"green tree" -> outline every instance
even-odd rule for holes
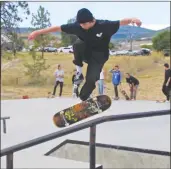
[[[27,63],[23,65],[27,68],[26,75],[30,76],[33,81],[33,83],[38,83],[41,78],[41,72],[49,68],[51,66],[46,66],[46,61],[44,58],[44,47],[48,44],[49,44],[52,39],[53,39],[52,36],[48,35],[39,35],[34,41],[34,45],[31,51],[30,52],[31,57],[32,55],[33,63]],[[50,13],[47,11],[45,11],[45,7],[44,9],[41,5],[38,10],[36,15],[32,14],[32,19],[31,23],[34,27],[34,29],[42,29],[51,26],[50,20],[49,15],[50,17]],[[35,50],[37,47],[41,47],[42,49],[42,55],[40,56],[37,54]]]
[[[14,57],[16,56],[16,51],[19,41],[21,45],[21,40],[19,40],[19,38],[17,34],[18,26],[18,24],[22,22],[23,20],[23,18],[19,16],[19,11],[23,10],[23,14],[27,16],[26,17],[25,19],[27,19],[27,17],[30,13],[29,9],[28,4],[27,2],[9,2],[5,1],[7,2],[1,2],[1,26],[2,34],[3,34],[9,38],[12,42],[12,49]]]
[[[50,18],[50,14],[47,10],[46,11],[44,7],[40,6],[37,12],[37,14],[32,14],[32,19],[31,23],[34,27],[36,29],[41,29],[46,28],[51,26]],[[42,48],[42,58],[44,58],[44,47],[50,43],[50,36],[48,35],[41,35],[37,37],[34,41],[34,43],[35,47],[39,47],[38,46]]]
[[[64,46],[73,45],[73,43],[77,40],[77,36],[72,34],[67,34],[64,32],[62,32],[61,35],[62,45]],[[70,23],[74,23],[75,22],[75,18],[71,18],[73,19],[69,19],[67,23],[69,24]]]
[[[170,31],[166,30],[168,31],[165,31],[161,32],[155,36],[152,40],[153,44],[153,48],[158,51],[163,51],[165,49],[170,49]]]
[[[12,26],[13,26],[15,22],[15,26],[17,23],[21,23],[23,20],[23,18],[19,16],[18,11],[19,11],[23,10],[23,14],[26,15],[25,19],[27,19],[27,16],[30,15],[29,6],[28,8],[28,3],[23,1],[16,2],[6,1],[2,1],[4,2],[0,2],[1,4],[1,28],[2,28],[9,31],[11,27]],[[11,24],[12,22],[12,25]]]
[[[22,38],[21,37],[20,38],[18,34],[14,32],[10,32],[9,34],[11,42],[12,42],[12,51],[15,59],[16,57],[16,52],[22,50],[22,49],[24,46],[24,42]]]
[[[28,69],[25,72],[25,74],[31,77],[31,80],[32,78],[35,82],[39,81],[39,80],[41,76],[41,71],[43,71],[49,68],[50,66],[51,65],[46,66],[46,60],[41,58],[41,57],[38,56],[35,50],[35,47],[33,47],[33,49],[28,53],[32,56],[33,62],[34,63],[25,63],[24,66]]]

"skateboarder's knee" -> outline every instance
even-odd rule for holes
[[[73,44],[73,48],[74,52],[78,52],[84,50],[85,48],[85,43],[83,41],[79,40],[78,40]]]

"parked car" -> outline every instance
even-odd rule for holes
[[[151,54],[151,50],[146,48],[143,48],[141,49],[142,55],[150,55]]]
[[[164,49],[163,52],[164,56],[170,56],[170,49]]]
[[[49,47],[45,50],[48,52],[57,52],[58,51],[57,48],[51,47]]]
[[[58,49],[58,52],[69,53],[73,53],[73,48],[71,47],[62,47]]]

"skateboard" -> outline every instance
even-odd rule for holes
[[[87,118],[103,112],[108,109],[111,105],[112,102],[111,101],[110,97],[106,95],[99,95],[81,102],[64,109],[56,113],[53,117],[53,121],[55,125],[56,126],[60,128],[68,126],[78,122]]]
[[[121,83],[120,85],[120,91],[125,98],[127,100],[131,100],[129,96],[127,94],[125,90],[123,89]]]
[[[125,90],[122,89],[120,90],[123,95],[124,96],[126,100],[130,100],[130,99]]]

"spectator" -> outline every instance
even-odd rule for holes
[[[119,99],[118,90],[118,86],[121,82],[121,73],[119,69],[119,67],[117,64],[111,71],[110,69],[110,73],[112,73],[112,82],[114,86],[114,90],[115,96],[114,100],[118,100]]]
[[[126,81],[129,85],[130,89],[130,99],[132,100],[136,100],[137,91],[138,89],[139,83],[138,79],[137,79],[129,74],[130,73],[126,73]]]
[[[81,83],[83,82],[84,78],[82,72],[79,78],[78,77],[78,73],[76,69],[74,69],[74,75],[72,77],[73,91],[73,95],[72,93],[73,97],[77,96],[75,97],[79,97],[79,90],[78,90]]]
[[[59,96],[60,98],[62,96],[62,92],[64,80],[64,70],[62,69],[60,63],[57,67],[57,70],[55,72],[56,81],[53,92],[52,97],[56,96],[55,95],[57,86],[60,85],[60,89]]]
[[[105,75],[104,70],[103,68],[100,74],[100,78],[97,82],[98,88],[98,93],[99,95],[103,95],[104,93],[104,81]]]
[[[169,101],[169,94],[171,91],[171,69],[169,68],[169,64],[167,63],[164,64],[165,71],[165,75],[163,84],[162,89],[162,91],[166,97],[166,100]]]

